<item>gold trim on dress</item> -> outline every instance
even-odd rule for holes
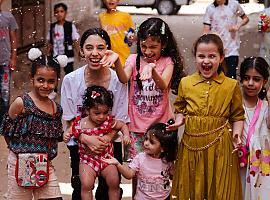
[[[217,128],[210,131],[205,132],[201,133],[189,133],[185,131],[184,134],[188,135],[189,136],[197,137],[209,135],[218,131],[219,131],[220,131],[219,133],[218,135],[213,141],[206,145],[202,147],[192,147],[188,145],[186,141],[182,137],[182,142],[185,147],[189,150],[194,151],[202,151],[207,149],[212,146],[219,141],[221,136],[223,135],[225,131],[224,130],[222,131],[221,132],[220,130],[224,129],[227,124],[228,124],[228,119],[223,125]]]

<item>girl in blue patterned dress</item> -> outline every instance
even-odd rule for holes
[[[31,75],[32,90],[28,93],[26,93],[21,96],[17,97],[10,107],[8,112],[4,117],[0,132],[5,138],[9,149],[8,162],[8,186],[7,199],[19,200],[40,199],[49,199],[60,200],[62,199],[60,190],[54,168],[51,162],[51,160],[57,156],[57,148],[59,140],[62,139],[62,124],[61,122],[62,110],[61,106],[48,98],[48,96],[54,89],[57,85],[58,79],[60,76],[60,65],[64,66],[67,61],[67,56],[59,56],[55,58],[43,56],[40,50],[34,48],[29,51],[28,56],[32,62]],[[17,159],[19,153],[47,153],[49,161],[49,179],[47,184],[37,189],[27,189],[18,186],[15,176],[15,171]]]

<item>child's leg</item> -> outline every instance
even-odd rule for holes
[[[112,165],[108,165],[101,173],[101,176],[104,177],[109,188],[109,192],[108,192],[110,200],[119,200],[120,196],[120,189],[119,185],[120,183],[118,174],[118,170],[117,170],[116,166]]]
[[[94,187],[95,177],[96,179],[96,173],[90,166],[86,164],[80,163],[79,170],[81,185],[81,199],[84,200],[92,200],[93,198],[92,191]]]

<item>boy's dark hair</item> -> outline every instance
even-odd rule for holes
[[[216,0],[213,2],[213,3],[215,7],[218,7],[219,6]],[[228,3],[228,0],[225,0],[224,6],[225,4],[227,7]]]
[[[83,48],[83,46],[88,37],[92,35],[99,35],[105,42],[107,46],[107,49],[111,49],[111,45],[110,38],[107,32],[104,30],[100,28],[93,28],[86,30],[83,34],[80,41],[80,46],[82,50]]]
[[[48,67],[53,69],[56,73],[57,74],[57,78],[60,78],[60,65],[56,59],[57,58],[55,58],[51,56],[47,56],[41,55],[41,56],[36,59],[37,60],[32,61],[31,73],[31,77],[34,77],[38,68],[44,67]]]
[[[240,81],[241,83],[244,81],[246,73],[249,69],[253,69],[253,68],[262,76],[264,80],[268,80],[269,76],[269,66],[267,62],[264,58],[260,57],[253,57],[253,56],[244,59],[240,66]],[[264,99],[267,93],[266,89],[267,88],[263,87],[262,88],[258,95],[260,99]]]
[[[158,123],[151,125],[148,129],[146,133],[147,134],[148,134],[156,137],[160,143],[164,151],[161,153],[160,158],[165,162],[173,162],[176,158],[178,142],[177,135],[177,131],[167,131],[166,129],[167,125],[163,123]]]
[[[173,94],[177,94],[178,90],[178,88],[181,78],[185,76],[185,74],[183,71],[183,60],[178,49],[176,41],[167,23],[162,20],[163,19],[157,18],[149,18],[143,22],[140,26],[138,30],[137,37],[137,50],[136,67],[137,73],[136,80],[139,87],[142,91],[142,83],[140,79],[140,73],[139,75],[140,65],[140,57],[142,56],[142,52],[140,46],[140,42],[147,39],[149,37],[153,37],[160,41],[162,46],[164,46],[164,47],[161,51],[161,56],[167,57],[171,57],[172,60],[174,64],[174,67],[171,82],[170,88],[172,89]]]
[[[94,107],[98,105],[99,104],[108,106],[109,110],[111,110],[113,106],[113,93],[105,88],[101,86],[94,85],[89,87],[85,90],[85,92],[83,98],[83,109],[89,109]]]
[[[223,43],[220,37],[216,34],[208,33],[210,34],[204,34],[197,39],[193,46],[193,54],[196,58],[197,49],[199,44],[203,43],[207,44],[212,43],[216,45],[218,49],[220,56],[225,56]],[[224,66],[224,62],[218,67],[218,71],[216,72],[221,73],[219,72],[223,71]]]
[[[64,11],[68,12],[67,11],[68,8],[66,4],[62,3],[57,3],[59,4],[55,4],[54,7],[54,11],[57,11],[55,10],[61,7],[65,10]]]

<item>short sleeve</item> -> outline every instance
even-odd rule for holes
[[[78,40],[80,36],[75,25],[72,23],[72,40]]]
[[[211,16],[210,18],[211,14],[211,10],[210,6],[208,6],[204,15],[203,20],[203,24],[208,25],[212,26],[211,25]]]
[[[230,122],[234,122],[244,120],[244,110],[242,102],[242,97],[240,87],[238,83],[235,86],[234,90],[230,107]]]
[[[140,154],[139,154],[135,156],[129,165],[129,167],[137,172],[139,171],[140,167]]]
[[[74,119],[72,118],[76,117],[76,106],[73,101],[72,99],[71,92],[71,84],[69,79],[65,76],[62,83],[61,90],[61,105],[63,109],[63,119],[68,121]]]
[[[175,113],[179,113],[186,114],[186,107],[187,103],[184,96],[183,86],[183,82],[182,80],[184,79],[182,79],[179,85],[178,92],[178,94],[174,103],[175,111]]]
[[[18,25],[13,15],[11,13],[10,17],[10,21],[9,28],[10,31],[14,31],[18,29]]]
[[[236,1],[235,2],[237,5],[237,9],[235,14],[240,17],[242,17],[246,14],[245,13],[243,9],[240,4]]]

